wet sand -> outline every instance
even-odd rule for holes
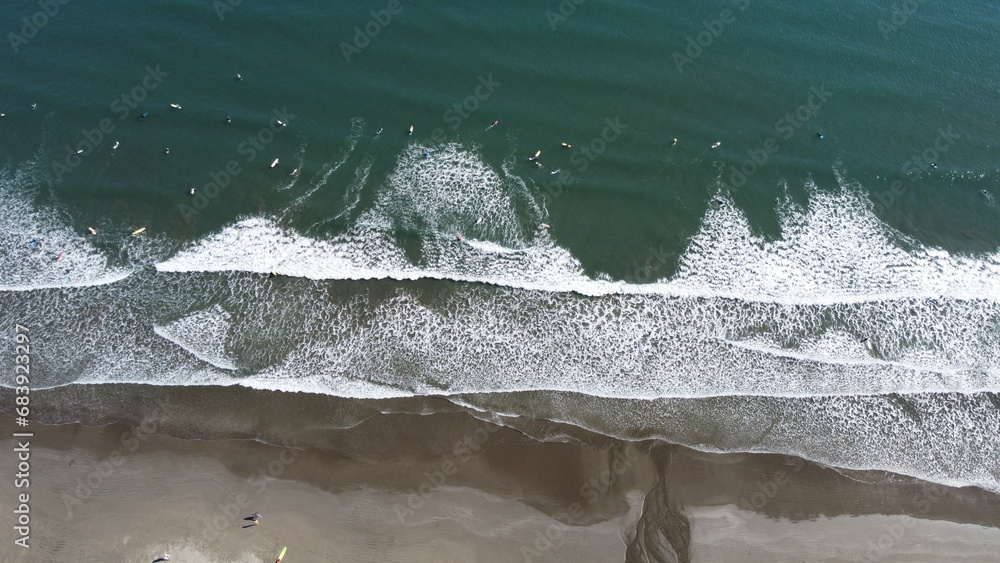
[[[628,497],[615,484],[593,504],[580,497],[580,515],[561,524],[539,509],[554,510],[567,504],[585,480],[600,476],[599,468],[607,464],[607,453],[564,444],[536,445],[511,430],[478,426],[455,440],[451,455],[429,458],[415,451],[401,452],[398,460],[350,458],[334,452],[280,447],[247,440],[185,440],[115,424],[98,428],[75,425],[35,426],[31,447],[31,548],[26,550],[8,541],[0,548],[0,561],[152,561],[162,553],[170,553],[173,561],[273,561],[282,546],[290,547],[285,561],[524,561],[528,556],[540,560],[617,560],[623,552],[624,521],[635,520],[642,497],[638,489],[650,486],[651,470],[635,470],[647,480],[622,486],[637,487]],[[0,485],[0,505],[8,515],[16,492],[7,473]],[[423,424],[424,416],[409,422],[389,415],[402,427]],[[513,479],[511,457],[526,459]],[[244,519],[255,511],[264,515],[258,526]],[[370,423],[357,430],[368,437],[375,430]],[[15,445],[6,438],[1,446],[8,452]],[[384,442],[373,451],[400,445]]]
[[[977,488],[947,488],[899,476],[870,473],[849,476],[793,457],[772,455],[708,454],[655,442],[627,443],[546,422],[548,435],[560,441],[540,442],[517,431],[479,421],[461,412],[441,414],[387,414],[372,416],[348,428],[327,431],[318,445],[284,447],[241,438],[181,439],[154,417],[128,425],[31,425],[31,549],[15,546],[9,525],[0,552],[1,561],[151,561],[164,552],[177,561],[272,562],[282,546],[288,546],[287,563],[299,561],[510,561],[987,561],[1000,543],[1000,497]],[[15,492],[11,462],[0,469],[0,510],[12,520]],[[243,519],[256,510],[264,515],[258,527]],[[0,445],[8,453],[16,446],[8,433]],[[182,426],[189,430],[199,423],[189,419]],[[0,418],[11,429],[11,418]]]

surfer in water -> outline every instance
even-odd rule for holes
[[[496,120],[490,124],[487,128],[487,130],[491,129],[496,126],[499,122],[500,121]]]

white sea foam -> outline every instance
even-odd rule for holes
[[[567,250],[556,245],[544,230],[534,227],[540,212],[524,185],[501,176],[454,144],[439,147],[430,159],[423,159],[423,148],[414,144],[410,156],[404,155],[372,209],[365,211],[348,233],[329,240],[318,240],[281,227],[274,218],[248,217],[157,265],[164,272],[229,271],[273,272],[312,279],[445,279],[480,282],[539,290],[592,291],[595,283],[584,276],[583,269]],[[421,263],[413,264],[394,236],[394,229],[401,227],[422,233]],[[616,284],[596,282],[599,293],[615,292]],[[458,242],[459,233],[466,242]]]
[[[698,233],[694,236],[680,261],[679,271],[666,285],[679,293],[723,296],[741,299],[775,300],[781,302],[838,302],[915,297],[933,298],[942,295],[964,299],[1000,299],[1000,254],[980,257],[954,256],[943,250],[924,247],[885,226],[855,192],[845,188],[834,194],[813,189],[808,210],[788,202],[781,207],[781,238],[772,242],[752,233],[746,216],[729,201],[709,210]]]
[[[753,234],[745,215],[727,200],[709,210],[683,257],[677,275],[656,284],[634,285],[586,276],[580,263],[533,222],[545,216],[525,186],[484,164],[473,152],[455,144],[442,146],[425,159],[425,147],[412,144],[356,223],[344,234],[325,239],[307,237],[265,217],[250,217],[200,241],[157,266],[161,272],[273,272],[310,279],[442,279],[485,282],[499,287],[488,291],[458,285],[435,307],[412,295],[400,295],[389,304],[352,304],[347,318],[367,318],[376,330],[362,331],[342,319],[321,322],[291,368],[283,357],[257,359],[255,384],[336,393],[387,395],[562,390],[606,397],[652,400],[665,397],[878,395],[887,393],[974,392],[995,388],[1000,376],[1000,336],[996,332],[998,268],[995,258],[957,257],[920,245],[888,230],[849,188],[832,194],[813,189],[809,209],[782,204],[782,238],[770,241]],[[393,236],[398,229],[420,235],[418,258]],[[355,177],[367,175],[363,162]]]
[[[246,377],[241,383],[257,387],[373,398],[401,396],[558,390],[608,398],[652,400],[728,396],[809,397],[966,392],[995,389],[1000,379],[1000,337],[992,326],[1000,316],[1000,309],[970,302],[953,303],[947,311],[929,310],[919,317],[912,314],[921,302],[842,305],[840,311],[824,321],[821,305],[790,307],[766,303],[743,304],[722,300],[631,295],[598,297],[470,286],[452,287],[431,300],[402,290],[373,302],[360,298],[345,302],[331,299],[322,285],[294,290],[295,308],[264,290],[268,284],[246,280],[217,291],[231,299],[226,316],[215,306],[154,328],[155,332],[207,363],[227,370],[239,364]],[[871,348],[858,341],[857,328],[876,329]]]
[[[229,315],[220,306],[216,305],[209,309],[195,313],[162,326],[153,326],[154,333],[178,346],[204,362],[223,370],[238,370],[237,366],[227,355],[225,351],[225,341],[230,319]]]
[[[521,408],[603,432],[634,437],[639,430],[706,450],[792,453],[837,467],[888,470],[950,484],[975,484],[1000,491],[990,460],[998,453],[990,437],[999,413],[977,390],[997,388],[1000,340],[995,327],[1000,314],[997,304],[954,300],[941,305],[924,300],[800,305],[647,295],[584,296],[459,284],[433,298],[400,287],[392,296],[343,298],[322,284],[293,280],[275,282],[249,276],[197,276],[150,293],[180,308],[193,299],[207,304],[143,332],[144,316],[128,303],[112,308],[96,331],[70,325],[93,307],[75,301],[69,311],[39,305],[50,327],[63,332],[42,339],[60,347],[41,355],[46,358],[77,357],[59,370],[81,381],[124,381],[181,385],[213,384],[369,398],[446,395],[460,403],[476,392],[505,401],[503,411],[515,413]],[[554,405],[530,406],[536,395],[561,397]],[[241,367],[241,374],[220,373],[221,358]],[[576,394],[585,394],[591,402],[561,403]],[[859,342],[861,334],[872,334],[872,349]],[[510,402],[509,392],[537,391]],[[117,288],[90,288],[90,292],[114,292]],[[594,411],[593,404],[613,407]]]
[[[95,248],[91,237],[84,232],[76,232],[67,226],[68,220],[64,211],[57,207],[39,207],[34,202],[37,180],[28,169],[0,171],[0,201],[4,201],[4,212],[0,216],[0,291],[23,291],[59,287],[81,287],[114,283],[128,276],[133,271],[127,268],[111,267],[107,256]],[[139,252],[142,241],[126,239],[125,244],[134,252]],[[103,236],[104,225],[97,225],[99,236]]]
[[[293,280],[274,293],[259,278],[235,275],[201,276],[228,284],[215,290],[206,282],[190,295],[211,293],[226,306],[195,306],[148,331],[129,332],[123,344],[119,332],[57,334],[61,353],[77,358],[57,367],[80,382],[123,381],[185,385],[206,383],[373,398],[418,395],[566,391],[628,402],[629,412],[600,413],[610,427],[625,419],[624,429],[671,427],[673,420],[641,408],[684,399],[731,401],[740,407],[722,416],[706,437],[704,411],[680,442],[698,447],[726,435],[718,450],[791,452],[840,467],[886,469],[937,480],[1000,487],[988,463],[998,452],[988,439],[997,414],[979,397],[964,404],[954,396],[998,388],[999,374],[1000,262],[996,256],[967,257],[925,247],[886,228],[849,186],[834,194],[814,190],[807,210],[786,202],[780,210],[782,237],[772,241],[754,234],[745,215],[728,200],[708,211],[671,278],[640,286],[587,276],[577,260],[536,225],[546,213],[517,179],[489,167],[468,150],[449,144],[425,160],[420,145],[412,145],[382,186],[368,187],[365,160],[354,173],[359,182],[348,193],[374,188],[373,203],[343,235],[317,239],[287,228],[281,218],[247,217],[156,265],[159,272],[272,272],[316,280],[429,278],[484,282],[500,287],[457,284],[434,298],[400,289],[391,297],[340,303],[325,293],[329,286]],[[149,318],[123,312],[107,326],[148,326]],[[404,248],[395,235],[400,230],[418,234],[419,249]],[[81,350],[117,361],[113,369],[80,359]],[[289,215],[326,181],[321,178],[286,210]],[[970,442],[980,449],[967,455],[957,450]],[[180,289],[173,302],[191,301]],[[81,308],[64,318],[87,317]],[[948,435],[959,424],[959,438]],[[928,450],[937,458],[919,459]]]
[[[924,247],[885,226],[874,214],[869,204],[848,187],[834,194],[813,189],[808,210],[786,201],[780,209],[782,235],[773,241],[752,233],[747,217],[728,199],[709,209],[698,232],[691,238],[675,275],[651,284],[632,284],[586,275],[580,263],[536,224],[545,220],[544,211],[521,185],[493,171],[472,154],[456,145],[446,145],[425,160],[422,147],[414,145],[400,160],[372,209],[366,211],[346,234],[318,240],[280,226],[273,218],[251,217],[206,238],[156,266],[162,271],[188,272],[241,270],[278,273],[315,279],[450,279],[545,291],[572,292],[593,296],[623,293],[733,298],[745,301],[827,304],[910,298],[1000,299],[1000,254],[974,257],[953,255],[944,250]],[[400,228],[421,233],[420,260],[415,264],[392,234]]]

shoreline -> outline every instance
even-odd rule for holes
[[[1000,543],[1000,496],[974,487],[955,489],[900,476],[869,484],[796,457],[761,454],[709,454],[656,441],[625,442],[546,422],[549,436],[562,436],[561,441],[541,442],[513,429],[484,423],[459,410],[450,413],[373,415],[303,447],[274,445],[246,437],[178,437],[155,417],[130,424],[32,424],[31,549],[23,549],[8,541],[0,549],[3,561],[59,560],[68,555],[93,560],[151,561],[166,551],[177,561],[268,561],[284,545],[290,546],[286,561],[611,561],[710,561],[724,559],[792,561],[812,549],[830,561],[897,560],[934,560],[941,552],[958,561],[976,561],[987,545]],[[5,478],[0,485],[0,505],[10,515],[14,479]],[[919,550],[930,533],[938,546],[923,559]],[[253,511],[263,514],[260,526],[242,528]],[[195,428],[200,422],[189,418],[176,428]],[[806,534],[810,547],[790,539]],[[8,434],[0,447],[15,448]]]
[[[927,482],[951,488],[976,488],[1000,495],[1000,491],[975,481],[958,484],[915,473],[908,473],[889,467],[856,468],[794,453],[744,450],[725,443],[690,443],[712,437],[703,433],[688,434],[671,432],[671,425],[698,423],[703,419],[685,420],[693,412],[720,410],[721,417],[733,417],[738,405],[727,404],[726,398],[693,399],[677,408],[669,404],[670,414],[654,418],[657,429],[629,427],[630,421],[610,421],[602,431],[584,417],[578,422],[567,421],[563,415],[573,408],[582,412],[608,411],[624,407],[616,399],[603,399],[579,393],[540,393],[520,392],[507,395],[472,394],[455,397],[431,395],[374,399],[359,399],[302,391],[278,391],[233,385],[155,385],[139,383],[96,383],[67,385],[33,390],[32,418],[46,424],[81,423],[88,426],[149,423],[151,427],[175,437],[195,439],[253,439],[269,445],[297,444],[306,447],[341,449],[358,447],[342,430],[361,424],[370,418],[390,415],[427,414],[471,416],[485,424],[503,425],[542,442],[570,440],[601,448],[613,443],[659,443],[677,446],[709,456],[780,456],[800,458],[811,464],[832,469],[850,478],[873,482]],[[503,401],[536,401],[535,409],[544,409],[546,418],[500,414],[508,411]],[[13,388],[0,388],[0,403],[13,404]],[[786,404],[777,402],[770,408],[780,408]]]

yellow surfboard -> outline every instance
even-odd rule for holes
[[[281,563],[282,560],[286,552],[287,548],[288,547],[283,547],[275,563]]]
[[[136,230],[131,233],[133,235],[137,235],[142,233],[147,229],[144,227],[142,227]]]

